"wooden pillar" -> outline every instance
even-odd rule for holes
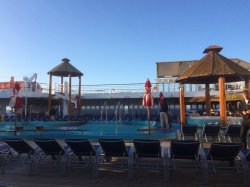
[[[205,84],[205,97],[206,111],[207,115],[211,116],[209,115],[211,115],[211,110],[210,95],[210,89],[209,84]]]
[[[71,113],[71,76],[70,74],[68,78],[69,78],[68,92],[68,114],[70,117]]]
[[[245,89],[249,90],[250,86],[250,84],[249,86],[250,82],[248,78],[245,78]]]
[[[61,88],[60,92],[63,93],[63,86],[64,88],[63,83],[63,76],[61,76]]]
[[[52,76],[53,75],[49,74],[49,90],[48,103],[48,114],[50,117],[51,105],[51,99],[52,85]]]
[[[81,76],[79,76],[79,83],[78,94],[77,109],[77,115],[80,116],[81,112]]]
[[[180,124],[181,126],[185,124],[185,109],[184,94],[184,84],[180,84],[179,87],[179,96],[180,112]]]
[[[219,87],[219,96],[220,112],[220,121],[222,126],[225,126],[227,121],[226,118],[226,103],[225,88],[225,79],[224,77],[220,77],[218,81]]]

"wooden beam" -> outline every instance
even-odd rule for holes
[[[68,76],[69,80],[69,83],[68,90],[69,88],[68,93],[68,115],[71,116],[71,75]]]
[[[220,112],[220,121],[222,126],[225,126],[227,121],[226,118],[226,103],[225,88],[225,78],[223,77],[219,77],[218,83],[219,85],[219,96]]]
[[[185,109],[184,94],[184,85],[182,84],[180,84],[179,93],[179,98],[180,96],[179,100],[180,104],[179,102],[180,106],[180,124],[181,126],[185,124]]]
[[[79,76],[79,83],[78,94],[77,109],[77,115],[80,116],[81,110],[81,76]]]
[[[211,110],[210,95],[210,89],[209,84],[205,84],[205,97],[206,111],[207,115],[211,116],[209,115],[211,115]]]
[[[63,93],[63,86],[64,88],[63,83],[63,76],[61,76],[61,83],[60,90],[61,88],[60,92]]]

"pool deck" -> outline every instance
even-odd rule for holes
[[[68,168],[64,177],[60,177],[54,168],[39,168],[37,172],[34,175],[30,176],[27,173],[27,165],[20,165],[16,167],[11,166],[6,169],[6,173],[4,175],[0,174],[0,187],[81,187],[128,187],[128,186],[135,187],[204,187],[209,187],[207,186],[216,187],[240,187],[244,186],[244,180],[243,175],[226,175],[209,173],[209,184],[203,184],[201,177],[201,173],[195,172],[181,171],[177,171],[171,170],[171,181],[167,183],[163,178],[163,171],[154,171],[138,169],[139,170],[135,169],[134,173],[134,177],[132,180],[128,180],[127,175],[127,171],[121,169],[117,170],[108,168],[100,167],[99,172],[99,177],[96,179],[92,178],[91,173],[91,168]],[[169,146],[169,140],[165,140],[161,142],[165,146]]]
[[[206,187],[210,186],[213,187],[240,187],[244,186],[243,181],[244,181],[242,176],[214,176],[210,175],[209,185],[202,184],[201,180],[194,176],[194,173],[180,172],[175,172],[172,176],[172,180],[168,183],[164,182],[161,174],[156,172],[141,172],[143,171],[136,172],[134,180],[128,180],[127,177],[126,172],[118,172],[114,170],[112,172],[111,170],[100,172],[100,176],[97,180],[90,177],[89,171],[81,169],[77,170],[70,170],[66,176],[62,178],[55,173],[48,171],[50,170],[44,171],[39,173],[34,176],[29,176],[25,174],[22,169],[16,170],[16,169],[12,171],[0,176],[0,186],[3,187],[81,187],[123,187],[129,187],[127,186],[136,187],[194,187]]]

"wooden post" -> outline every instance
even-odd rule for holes
[[[185,108],[184,93],[184,84],[180,84],[179,87],[180,85],[179,90],[179,100],[180,104],[179,102],[180,106],[180,124],[181,126],[185,124]]]
[[[226,103],[225,88],[225,78],[223,77],[219,77],[218,83],[219,85],[219,100],[220,104],[219,102],[220,106],[220,121],[222,126],[225,126],[227,121],[226,118]]]
[[[250,86],[250,84],[249,86],[250,82],[248,78],[245,78],[245,89],[249,90]]]
[[[60,92],[63,93],[63,86],[64,88],[63,83],[63,76],[61,76],[61,83]]]
[[[210,89],[209,84],[205,84],[205,96],[206,110],[207,115],[211,116],[209,115],[211,115],[211,110],[210,95]]]
[[[77,115],[80,116],[81,110],[81,76],[79,76],[79,83],[78,94],[77,109]]]
[[[68,115],[71,116],[71,75],[69,75],[69,83],[68,90],[69,88],[68,93]]]

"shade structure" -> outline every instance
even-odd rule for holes
[[[209,84],[219,83],[220,110],[226,110],[225,109],[225,97],[224,84],[227,82],[248,81],[250,76],[250,72],[246,69],[227,58],[218,53],[222,50],[222,47],[216,46],[210,46],[204,50],[204,53],[207,53],[202,59],[197,62],[190,68],[182,73],[175,81],[181,84],[189,83],[190,84],[206,84],[206,90],[210,90],[209,89]],[[226,116],[221,116],[221,123],[224,124],[226,123]],[[206,91],[206,99],[210,100],[210,94]],[[223,115],[226,111],[221,111],[219,115]],[[208,100],[206,103],[209,104]]]
[[[190,68],[182,73],[176,80],[176,82],[186,83],[197,84],[213,84],[218,82],[218,77],[222,77],[221,76],[225,78],[225,82],[231,82],[244,81],[245,79],[250,77],[250,72],[246,69],[227,58],[218,53],[217,51],[213,50],[209,51],[207,48],[207,53],[202,59],[197,62]]]
[[[54,76],[59,76],[68,77],[69,75],[70,73],[71,77],[74,77],[83,76],[83,73],[82,73],[76,68],[71,64],[69,62],[71,61],[67,58],[63,58],[61,63],[48,72],[48,74],[50,74]]]
[[[83,73],[82,73],[76,68],[71,64],[68,62],[71,61],[67,58],[63,58],[61,63],[54,68],[48,72],[49,76],[49,91],[48,108],[48,112],[50,115],[51,107],[51,99],[52,81],[52,76],[60,76],[61,78],[61,92],[63,92],[63,79],[64,77],[68,77],[69,81],[68,88],[68,106],[67,113],[70,117],[71,113],[71,100],[72,102],[71,93],[71,78],[74,77],[78,77],[79,81],[78,96],[76,97],[77,101],[76,100],[77,106],[77,114],[80,115],[80,111],[81,105],[80,107],[81,91],[81,76],[83,76]]]

